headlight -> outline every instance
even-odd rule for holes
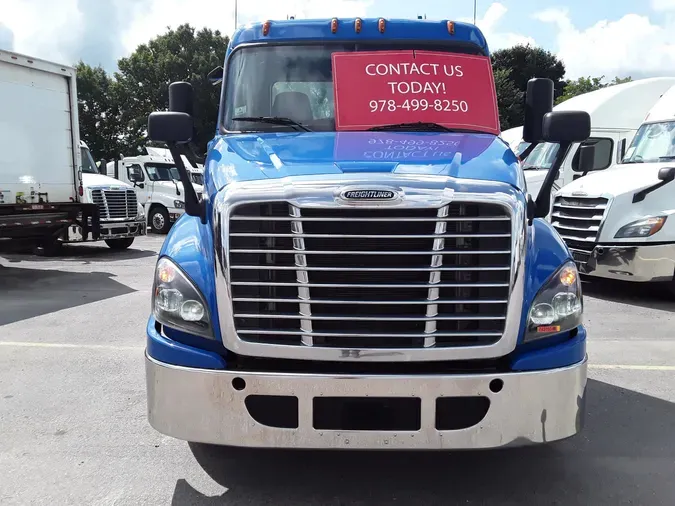
[[[535,298],[529,313],[527,329],[524,338],[525,342],[531,341],[573,329],[581,324],[583,305],[581,289],[576,265],[570,261],[562,266],[543,286]]]
[[[183,209],[184,207],[184,202],[180,200],[174,200],[174,207],[179,209]]]
[[[662,228],[666,221],[667,216],[658,216],[656,217],[651,217],[630,223],[621,228],[616,234],[615,238],[646,237],[654,235]]]
[[[199,291],[178,266],[168,258],[162,257],[157,263],[153,288],[152,307],[155,318],[158,322],[173,328],[204,337],[214,339],[208,308],[202,295]]]

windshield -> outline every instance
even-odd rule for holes
[[[82,173],[88,173],[97,174],[99,173],[95,163],[89,150],[89,149],[82,147],[81,149],[81,153]]]
[[[243,47],[235,50],[228,61],[225,86],[223,127],[229,132],[246,131],[267,132],[308,130],[315,131],[336,131],[336,109],[332,58],[335,53],[368,56],[366,52],[378,62],[357,76],[353,71],[355,63],[350,63],[350,70],[339,71],[343,75],[345,102],[349,98],[350,105],[342,108],[351,108],[352,100],[362,100],[359,113],[383,115],[397,107],[396,114],[389,114],[391,118],[407,117],[416,112],[414,119],[390,121],[388,124],[416,121],[423,110],[427,117],[421,121],[438,122],[435,115],[440,111],[456,118],[465,113],[485,115],[483,108],[496,117],[496,105],[479,93],[467,100],[473,109],[467,113],[466,100],[448,100],[460,97],[446,95],[440,87],[443,79],[451,79],[446,67],[436,62],[443,56],[459,58],[479,54],[478,47],[416,42],[350,44],[340,43],[325,45],[274,45]],[[402,68],[411,69],[410,63],[381,64],[380,56],[395,60],[398,52],[402,62],[406,57],[403,51],[413,56],[412,50],[416,51],[414,58],[428,62],[422,72],[415,76],[403,76]],[[391,97],[378,96],[382,91],[372,91],[373,96],[365,96],[375,88],[389,90],[390,81],[404,81],[404,79],[417,79],[416,85],[423,86],[421,93],[412,93],[415,88],[411,81],[401,82],[402,88],[390,88],[398,100],[378,100]],[[472,76],[466,69],[472,62],[463,61],[466,75],[455,65],[454,86],[476,86]],[[475,74],[480,90],[494,89],[493,79],[484,79],[481,66]],[[372,79],[378,85],[363,91],[363,86],[354,86],[354,80]],[[393,64],[399,75],[385,75],[386,68],[391,69]],[[460,82],[460,75],[469,76]],[[283,123],[278,118],[292,121]],[[483,64],[482,60],[475,65]]]
[[[148,176],[151,181],[165,181],[180,180],[177,168],[173,164],[151,163],[146,163],[145,166]]]
[[[628,163],[657,162],[667,160],[675,159],[675,121],[669,121],[642,125],[636,134],[634,139],[626,153],[622,163]]]
[[[532,151],[523,163],[523,170],[532,169],[550,169],[554,163],[556,155],[560,146],[556,143],[545,142],[537,145]]]

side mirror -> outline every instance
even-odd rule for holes
[[[666,182],[670,182],[674,180],[675,178],[675,167],[668,167],[664,168],[661,168],[658,173],[658,178],[662,181]]]
[[[143,189],[145,185],[143,184],[145,183],[142,182],[138,183],[133,183],[137,186],[142,189]]]
[[[582,142],[588,139],[591,133],[591,119],[589,113],[582,111],[554,111],[544,115],[542,127],[542,138],[544,141],[558,143],[567,143]]]
[[[207,78],[211,84],[215,86],[222,82],[224,75],[224,70],[222,66],[219,66],[210,71]]]
[[[551,79],[536,78],[528,80],[525,99],[525,118],[523,128],[523,140],[530,143],[536,143],[543,140],[542,133],[542,125],[544,116],[552,111],[553,107],[554,85]]]
[[[169,89],[169,111],[183,113],[193,116],[193,89],[191,84],[187,82],[175,82],[170,84]]]
[[[579,148],[579,154],[578,163],[576,167],[574,167],[575,172],[580,172],[584,175],[591,171],[593,171],[595,166],[595,145],[581,145]]]
[[[149,115],[148,122],[148,138],[154,141],[181,144],[190,142],[193,132],[193,119],[189,114],[182,112],[154,112]]]

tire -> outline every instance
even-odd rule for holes
[[[169,220],[169,215],[167,211],[164,207],[157,206],[151,210],[150,214],[148,218],[149,224],[152,232],[158,234],[167,234],[171,227],[171,224]]]
[[[48,238],[39,242],[34,249],[34,254],[39,256],[50,257],[58,256],[62,250],[62,243],[58,239]]]
[[[113,250],[124,250],[130,247],[134,241],[133,237],[129,238],[109,239],[105,241],[109,248]]]

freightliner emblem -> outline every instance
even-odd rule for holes
[[[377,190],[367,189],[361,190],[357,189],[355,190],[348,190],[342,193],[344,199],[355,200],[389,200],[394,199],[396,195],[393,191],[387,190]]]

